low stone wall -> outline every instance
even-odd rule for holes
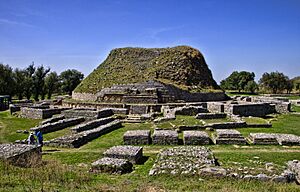
[[[49,141],[44,143],[44,145],[58,147],[77,148],[105,134],[121,127],[122,125],[120,121],[119,120],[115,120],[115,121],[109,123],[105,125],[103,125],[97,128],[85,131],[75,134],[60,137]]]
[[[88,120],[96,119],[101,118],[108,117],[113,115],[113,113],[111,109],[102,109],[98,111],[97,110],[87,109],[83,109],[77,108],[79,109],[74,109],[63,111],[62,114],[67,118],[83,117]]]
[[[205,131],[184,131],[183,134],[183,141],[185,145],[208,145],[210,143],[210,139],[208,135]]]
[[[54,116],[51,118],[45,120],[41,122],[40,121],[40,125],[44,125],[45,124],[57,122],[57,121],[62,120],[65,118],[64,115],[57,115],[59,116]]]
[[[176,115],[182,115],[193,116],[199,113],[204,113],[208,112],[207,109],[201,107],[195,106],[186,106],[182,107],[178,107],[171,110],[175,111],[173,113]]]
[[[106,124],[111,122],[115,120],[113,117],[107,117],[105,118],[98,119],[90,121],[89,121],[85,123],[80,124],[70,129],[74,133],[76,133],[88,130],[93,129]]]
[[[235,130],[227,129],[229,130],[216,130],[216,134],[214,136],[213,140],[215,143],[216,144],[243,144],[247,144],[246,140],[241,134],[239,131]]]
[[[41,147],[39,146],[34,145],[18,144],[0,144],[0,159],[14,165],[19,166],[26,167],[35,166],[41,163],[42,158]]]
[[[44,109],[34,108],[22,107],[21,110],[21,115],[23,118],[38,119],[45,119],[50,118],[54,115],[56,114],[60,114],[63,111],[70,108],[52,108]]]
[[[35,131],[38,130],[45,134],[46,133],[57,131],[68,127],[76,125],[86,120],[82,117],[76,117],[78,118],[73,118],[60,120],[57,122],[45,124],[37,127],[30,128],[31,131]]]
[[[224,113],[224,103],[218,102],[207,102],[207,110],[212,113]]]
[[[162,145],[177,145],[179,141],[178,137],[178,133],[176,131],[170,130],[155,130],[153,134],[152,139],[153,144]]]
[[[250,116],[259,117],[263,117],[273,112],[271,111],[269,111],[269,104],[263,103],[241,103],[239,104],[233,104],[225,105],[225,113],[227,113],[242,116]]]
[[[129,130],[131,131],[127,131],[123,136],[123,138],[124,144],[129,145],[147,145],[151,143],[150,130]]]
[[[242,128],[247,127],[247,126],[246,122],[242,121],[243,122],[228,122],[216,123],[206,124],[205,127],[211,127],[215,129],[227,129],[238,128]]]

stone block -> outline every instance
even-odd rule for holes
[[[227,130],[216,130],[216,134],[214,136],[214,140],[215,144],[243,144],[247,144],[246,140],[245,139],[241,134],[239,131],[230,129],[225,129]]]
[[[123,159],[110,158],[104,157],[92,163],[92,168],[91,166],[90,172],[97,173],[104,173],[119,174],[123,174],[132,172],[133,164],[127,160]]]
[[[249,137],[250,142],[254,144],[263,145],[278,145],[278,142],[276,136],[274,134],[266,133],[250,133],[248,139]]]
[[[178,133],[176,131],[170,130],[155,130],[152,138],[152,142],[153,144],[162,145],[177,145],[178,143]]]
[[[149,145],[151,141],[150,132],[150,130],[130,130],[132,131],[127,131],[123,136],[123,138],[124,144],[129,145]]]
[[[215,119],[226,118],[227,116],[227,114],[223,113],[199,113],[194,117],[197,119]]]
[[[113,117],[107,117],[105,118],[97,119],[93,120],[83,123],[80,124],[70,129],[74,133],[76,133],[92,129],[96,128],[102,125],[104,125],[111,122],[115,120]]]
[[[14,165],[24,167],[28,167],[35,166],[41,163],[42,158],[41,147],[39,146],[34,145],[18,144],[0,144],[0,159]]]
[[[116,146],[112,147],[104,152],[103,154],[105,157],[121,159],[125,159],[131,162],[132,163],[137,163],[142,159],[143,155],[143,149],[142,147],[126,145],[124,146]]]
[[[210,139],[207,133],[203,131],[184,131],[183,134],[183,140],[185,145],[205,145],[209,144],[210,140]]]

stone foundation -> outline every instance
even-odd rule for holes
[[[126,145],[127,146],[116,146],[112,147],[104,152],[103,154],[105,157],[121,159],[125,159],[131,162],[132,163],[137,163],[142,159],[143,155],[143,149],[142,147]]]
[[[85,131],[75,134],[64,136],[54,139],[51,140],[47,142],[44,142],[44,145],[58,147],[77,148],[105,134],[121,127],[122,125],[120,121],[119,120],[115,120],[115,121],[109,123],[105,125],[103,125],[97,128]]]
[[[125,145],[147,145],[151,143],[150,130],[134,130],[130,131],[127,131],[123,136],[123,140]]]
[[[178,133],[176,131],[170,130],[155,130],[153,135],[152,140],[153,144],[162,145],[178,145]]]
[[[79,118],[73,118],[60,120],[56,122],[52,123],[45,124],[37,127],[30,128],[31,131],[36,131],[38,130],[45,134],[46,133],[48,133],[56,131],[72,126],[76,125],[86,120],[82,117],[77,117]]]
[[[93,129],[98,127],[109,123],[115,120],[113,117],[108,117],[104,118],[93,120],[83,123],[80,124],[70,129],[74,133],[76,133],[88,130]]]
[[[248,137],[250,141],[252,144],[263,145],[277,145],[279,144],[275,135],[274,134],[266,133],[250,133],[249,137]]]
[[[40,146],[21,144],[0,144],[0,159],[11,164],[18,166],[24,167],[28,167],[35,166],[41,163],[42,157],[41,148]]]
[[[113,114],[112,110],[110,109],[102,109],[98,111],[96,110],[89,109],[85,109],[75,108],[76,109],[67,110],[62,112],[63,115],[67,118],[83,117],[88,120],[97,119],[112,116]]]
[[[59,116],[54,116],[51,118],[45,120],[41,122],[40,121],[40,125],[44,125],[45,124],[57,122],[57,121],[62,120],[65,118],[63,115],[57,115]]]
[[[239,131],[235,130],[227,129],[229,130],[216,130],[216,135],[215,133],[213,141],[214,139],[215,144],[247,144],[246,140],[245,139],[241,134]]]
[[[183,139],[184,145],[206,145],[210,143],[210,139],[207,133],[203,131],[184,131],[183,134]]]
[[[133,168],[133,164],[127,160],[123,159],[110,158],[104,157],[92,163],[92,168],[91,166],[90,172],[97,173],[102,173],[119,174],[123,174],[132,172]]]
[[[227,116],[227,114],[225,113],[199,113],[194,117],[197,119],[215,119],[226,118]]]
[[[50,118],[54,115],[56,114],[60,114],[63,111],[70,108],[52,108],[44,109],[34,108],[22,107],[21,110],[21,117],[25,118],[34,119],[45,119]]]

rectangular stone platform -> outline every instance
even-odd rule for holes
[[[92,168],[91,166],[90,172],[97,173],[104,173],[119,174],[123,174],[132,172],[133,164],[127,160],[125,159],[120,159],[104,157],[92,163]]]
[[[211,127],[215,129],[226,129],[241,128],[247,127],[247,125],[245,121],[241,121],[239,122],[226,122],[214,123],[204,125],[207,127]]]
[[[34,145],[18,144],[0,144],[0,159],[9,163],[17,166],[28,167],[36,165],[40,163],[42,159],[41,147],[39,146]]]
[[[214,136],[214,140],[215,144],[247,144],[246,140],[245,139],[241,134],[239,131],[231,129],[228,129],[224,130],[216,130],[216,132]]]
[[[132,163],[137,163],[142,159],[143,155],[143,149],[142,147],[126,145],[124,146],[115,146],[110,148],[103,153],[103,154],[105,157],[121,159],[125,159],[131,162]]]
[[[21,115],[23,118],[36,119],[45,119],[50,118],[54,115],[56,114],[60,114],[61,112],[65,110],[66,110],[71,108],[50,108],[44,109],[28,107],[22,107],[21,110]]]
[[[51,140],[47,142],[44,142],[44,145],[58,147],[77,148],[105,134],[121,127],[122,125],[120,121],[119,120],[115,120],[115,121],[109,123],[105,125],[103,125],[97,128],[85,131],[75,134],[64,136],[57,138]]]
[[[129,145],[149,145],[151,143],[150,130],[130,130],[132,131],[127,131],[123,136],[123,138],[124,144]]]
[[[169,130],[155,130],[152,138],[152,142],[153,144],[162,145],[177,145],[178,143],[178,135],[177,131]]]
[[[203,131],[184,131],[183,134],[183,141],[185,145],[206,145],[210,143],[210,139],[207,133]]]
[[[74,133],[76,133],[92,129],[111,122],[115,120],[113,117],[108,117],[104,118],[93,120],[83,123],[80,124],[70,129]]]
[[[266,133],[250,133],[248,138],[252,144],[263,145],[277,145],[279,144],[275,135],[274,134]]]
[[[60,120],[56,122],[52,123],[45,124],[37,127],[30,128],[31,131],[35,131],[38,130],[45,134],[46,133],[48,133],[56,131],[72,126],[76,125],[84,121],[85,119],[82,117],[76,117],[78,118],[73,118]]]
[[[298,145],[299,147],[300,143],[300,136],[298,136],[291,134],[275,134],[276,137],[279,144],[282,145]]]
[[[201,146],[181,146],[172,148],[164,149],[158,154],[154,164],[151,170],[150,169],[149,175],[169,174],[176,175],[200,175],[205,172],[206,174],[206,170],[213,167],[217,169],[216,165],[216,161],[212,152],[208,148]],[[218,170],[216,173],[220,173]]]
[[[63,115],[56,115],[58,116],[54,116],[45,120],[41,122],[40,121],[40,125],[44,125],[45,124],[57,122],[57,121],[62,120],[65,118]]]

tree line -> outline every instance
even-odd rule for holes
[[[71,95],[72,92],[85,76],[82,73],[74,69],[69,69],[60,73],[59,75],[54,71],[49,68],[45,68],[43,65],[35,66],[34,62],[27,67],[23,69],[16,68],[14,69],[8,65],[2,64],[0,62],[0,95],[5,95],[16,96],[20,100],[24,98],[29,99],[33,98],[37,101],[40,99],[44,100],[45,98],[50,99],[52,94],[56,93],[61,94],[67,94]]]
[[[239,71],[234,71],[225,79],[220,82],[220,87],[224,90],[237,90],[238,92],[242,92],[241,91],[254,93],[258,91],[260,92],[267,93],[271,93],[275,94],[280,93],[290,93],[294,90],[300,92],[300,81],[296,81],[297,78],[293,79],[289,79],[289,77],[282,73],[277,71],[268,73],[269,72],[265,72],[259,80],[257,84],[255,81],[255,73],[251,72],[243,71],[237,72]]]

